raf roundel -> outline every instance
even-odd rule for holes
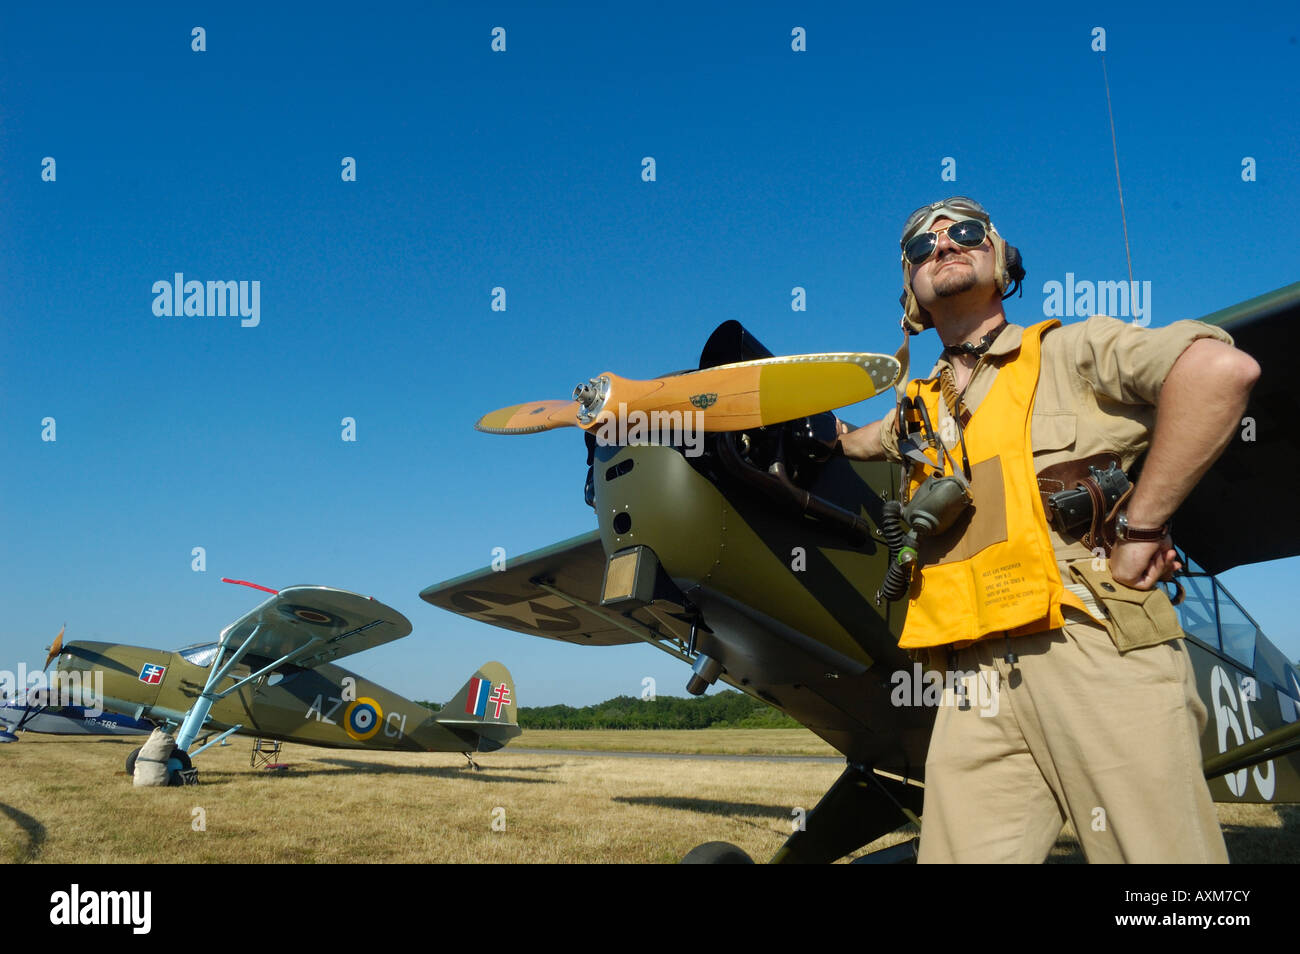
[[[290,620],[310,623],[314,625],[339,627],[347,625],[342,617],[322,609],[301,605],[284,603],[276,606],[279,613]]]
[[[382,722],[383,714],[380,705],[373,699],[362,697],[352,702],[345,711],[343,724],[348,735],[354,740],[365,741],[373,737],[378,731]]]

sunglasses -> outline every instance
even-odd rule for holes
[[[983,222],[975,219],[967,219],[936,230],[922,232],[907,242],[903,249],[903,256],[912,266],[919,266],[932,257],[937,249],[939,234],[946,232],[953,243],[966,248],[975,248],[981,246],[987,236],[987,230]]]

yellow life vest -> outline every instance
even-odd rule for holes
[[[996,635],[1026,635],[1063,625],[1062,604],[1085,610],[1081,600],[1063,586],[1039,496],[1031,444],[1031,421],[1039,373],[1042,336],[1060,323],[1053,319],[1025,329],[1019,351],[998,369],[991,390],[971,416],[963,434],[970,466],[972,504],[947,532],[921,540],[919,572],[914,575],[900,647],[907,648],[938,646]],[[907,394],[924,404],[932,422],[939,422],[942,397],[938,378],[910,382]],[[937,467],[927,469],[914,462],[908,480],[909,497]],[[948,474],[952,471],[944,455],[938,455]],[[961,459],[959,446],[952,451]]]

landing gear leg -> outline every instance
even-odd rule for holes
[[[471,753],[465,752],[464,754],[467,759],[468,764],[467,767],[477,771],[481,771],[481,766],[477,763],[475,761]]]

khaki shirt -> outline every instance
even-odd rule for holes
[[[1160,328],[1143,328],[1120,319],[1098,316],[1052,329],[1042,339],[1041,365],[1031,424],[1031,439],[1035,472],[1052,465],[1107,452],[1116,453],[1125,472],[1148,447],[1155,422],[1155,405],[1166,376],[1186,348],[1197,338],[1213,338],[1233,345],[1233,339],[1219,328],[1198,321],[1182,320]],[[973,416],[990,389],[999,367],[1018,353],[1025,327],[1009,323],[977,363],[962,397]],[[1060,537],[1053,526],[1050,532],[1059,563],[1090,555],[1083,544]],[[894,408],[883,419],[880,437],[887,458],[899,462]],[[941,401],[940,420],[934,423],[939,434],[949,433],[941,421],[948,414]],[[937,376],[950,361],[942,355],[929,377]]]

